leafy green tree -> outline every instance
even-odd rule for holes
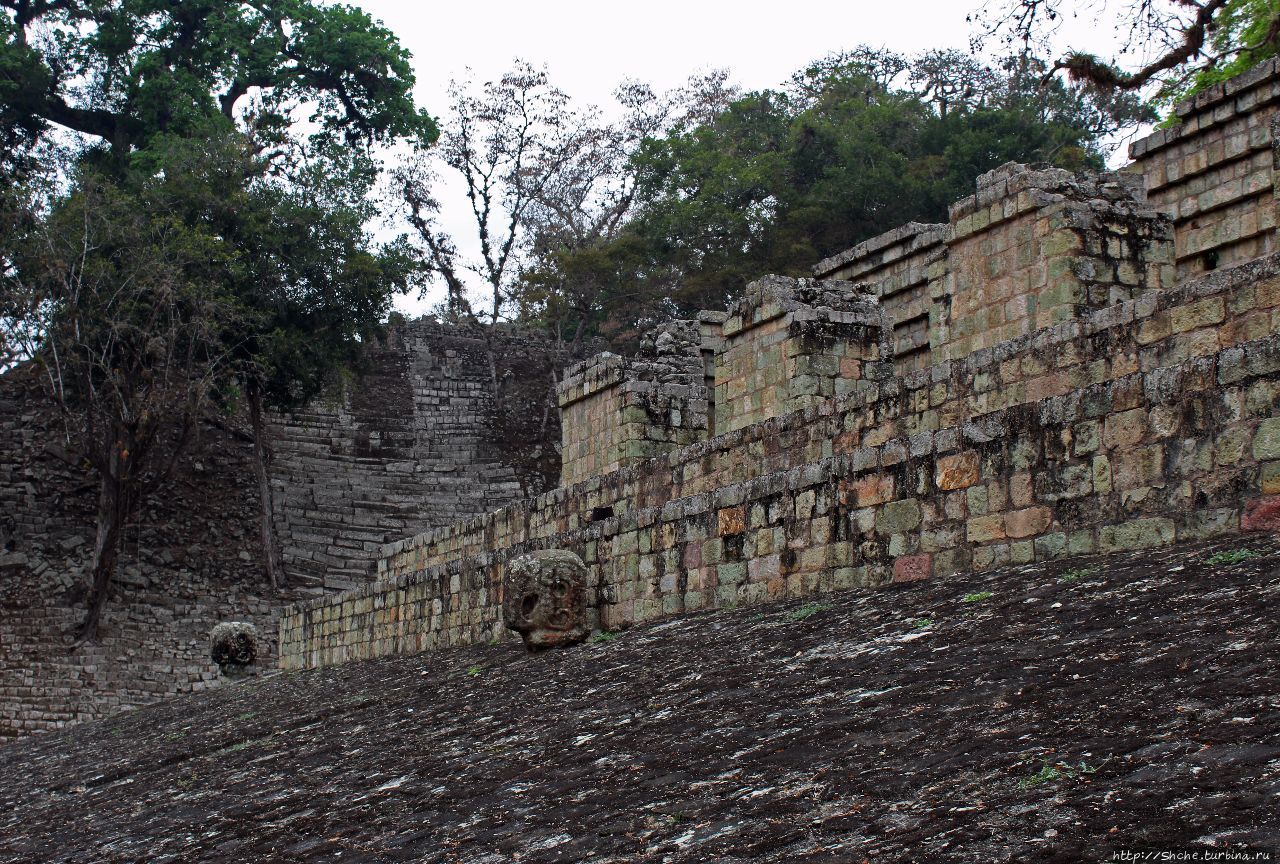
[[[273,584],[279,580],[265,467],[263,406],[289,407],[313,394],[353,355],[386,315],[391,293],[405,285],[412,259],[399,247],[376,249],[364,232],[370,189],[378,171],[371,148],[402,138],[424,145],[437,137],[435,123],[413,104],[410,59],[393,35],[356,8],[301,0],[190,0],[0,0],[0,136],[17,150],[0,161],[7,177],[25,179],[41,164],[56,173],[40,148],[59,143],[78,149],[71,161],[71,193],[48,196],[34,207],[16,197],[10,221],[26,226],[4,245],[6,334],[32,338],[26,354],[58,374],[67,350],[106,359],[110,352],[67,337],[62,321],[122,319],[132,333],[156,324],[101,305],[108,297],[136,295],[127,312],[169,308],[176,281],[206,300],[180,303],[168,319],[201,336],[210,361],[193,405],[200,409],[244,393],[253,419],[268,571]],[[90,263],[110,249],[115,261],[137,250],[138,262],[152,261],[169,282],[138,280],[119,267],[98,267],[90,290],[53,289],[69,280],[63,258],[32,250],[66,248],[75,239],[68,213],[86,213],[101,198],[137,212],[80,253]],[[135,513],[154,470],[118,472],[109,454],[91,459],[113,504],[100,506],[91,604],[81,636],[95,633],[115,564],[119,522]],[[95,434],[75,436],[91,449],[105,428],[127,443],[133,403],[96,385],[57,390],[73,427],[83,429],[92,417]],[[196,408],[143,412],[175,454],[186,438],[176,433]],[[127,381],[143,380],[153,353],[129,351],[111,369],[132,370]],[[192,248],[210,256],[204,269],[182,255]],[[159,233],[177,247],[150,241]]]
[[[7,332],[32,341],[21,347],[38,362],[63,419],[67,442],[88,461],[98,476],[97,530],[88,611],[78,635],[85,639],[95,636],[115,571],[123,529],[146,497],[164,483],[201,417],[225,383],[232,352],[226,334],[251,326],[242,307],[221,291],[227,273],[236,266],[234,251],[215,232],[174,215],[183,180],[172,176],[125,185],[87,170],[80,172],[75,193],[50,203],[45,219],[22,218],[20,231],[5,236],[5,249],[11,264],[3,274],[4,313],[20,323]]]
[[[1178,78],[1169,79],[1156,98],[1163,104],[1170,106],[1207,88],[1243,73],[1263,62],[1275,57],[1280,49],[1280,0],[1229,0],[1218,15],[1209,33],[1205,62],[1188,76],[1184,87]]]
[[[253,325],[233,334],[227,369],[247,404],[254,441],[254,465],[261,501],[261,534],[269,580],[274,587],[284,580],[273,528],[272,498],[267,471],[270,449],[264,418],[265,409],[290,410],[308,402],[359,361],[363,348],[379,335],[394,293],[405,290],[418,267],[403,238],[380,247],[374,244],[364,228],[377,213],[369,197],[379,173],[369,156],[361,150],[332,145],[307,158],[271,161],[272,176],[264,176],[265,158],[255,155],[244,136],[215,134],[199,139],[168,137],[153,149],[163,155],[157,165],[146,159],[148,173],[170,175],[183,187],[174,204],[185,223],[209,226],[235,250],[236,267],[222,274],[221,290],[243,308]]]
[[[976,175],[1011,160],[1051,163],[1072,168],[1103,165],[1099,137],[1142,109],[1134,96],[1100,100],[1053,82],[1042,88],[1043,70],[1024,63],[991,70],[937,51],[912,60],[887,52],[861,49],[824,58],[797,73],[785,89],[746,94],[703,124],[645,140],[632,159],[637,173],[636,205],[623,230],[606,243],[583,249],[561,248],[542,258],[542,266],[525,274],[526,285],[535,290],[549,271],[584,276],[600,289],[594,310],[579,309],[591,334],[624,339],[646,322],[703,308],[724,308],[748,281],[765,273],[803,274],[820,259],[909,220],[944,221],[949,203],[969,193]]]
[[[299,118],[312,122],[316,140],[340,139],[349,143],[409,137],[431,140],[437,135],[432,119],[414,106],[411,91],[414,81],[407,54],[392,34],[359,9],[344,5],[323,6],[311,0],[257,0],[247,3],[205,0],[0,0],[0,127],[29,138],[55,125],[101,143],[120,167],[128,155],[159,134],[186,136],[206,134],[211,117],[250,126],[261,143],[283,145],[293,137],[292,123]]]

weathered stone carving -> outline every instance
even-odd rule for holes
[[[530,651],[569,646],[584,641],[590,631],[586,613],[586,566],[577,554],[567,550],[539,550],[516,557],[508,564],[504,585],[504,620],[507,627],[519,633]]]
[[[255,662],[257,654],[257,635],[255,625],[247,622],[222,622],[215,626],[211,633],[210,656],[214,663],[218,664],[223,674],[232,675],[243,673],[246,668]]]

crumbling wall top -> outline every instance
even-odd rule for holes
[[[701,329],[698,321],[684,319],[663,323],[643,335],[638,352],[633,357],[624,357],[612,352],[602,352],[567,368],[557,390],[559,404],[562,408],[609,387],[617,385],[643,389],[647,384],[684,385],[701,376],[703,364],[701,353]]]
[[[883,326],[884,320],[878,299],[867,287],[842,280],[819,280],[771,275],[750,283],[746,288],[742,299],[723,322],[723,336],[730,337],[744,330],[790,313],[796,321],[822,319],[837,323]]]
[[[992,222],[1010,218],[1033,209],[1049,208],[1069,202],[1086,204],[1097,209],[1126,210],[1138,213],[1149,213],[1142,177],[1127,172],[1077,173],[1063,169],[1010,162],[977,177],[975,194],[955,202],[948,210],[955,237],[966,232],[965,218],[997,204],[1002,204],[1000,213],[991,212]]]
[[[813,269],[814,276],[818,278],[828,277],[838,270],[854,270],[844,275],[856,277],[859,273],[874,270],[896,259],[941,242],[945,236],[947,225],[940,223],[922,223],[912,221],[892,230],[868,239],[848,249],[820,261]]]

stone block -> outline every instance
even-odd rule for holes
[[[922,512],[919,502],[914,499],[904,499],[890,502],[881,507],[875,523],[875,529],[878,533],[887,535],[912,531],[921,524]]]
[[[1038,535],[1047,530],[1052,523],[1053,519],[1052,511],[1047,507],[1040,506],[1014,511],[1004,515],[1004,530],[1006,535],[1011,538],[1023,538]]]
[[[1275,532],[1280,531],[1280,495],[1275,496],[1267,496],[1247,501],[1241,516],[1240,525],[1241,529],[1247,531],[1266,531]]]
[[[1154,548],[1168,545],[1174,542],[1176,537],[1176,529],[1172,520],[1165,518],[1146,518],[1100,528],[1098,534],[1098,551],[1105,552],[1127,551]]]
[[[894,561],[892,582],[899,583],[917,581],[929,578],[932,574],[932,556],[925,554],[900,557]]]
[[[935,481],[938,489],[945,491],[965,488],[975,485],[980,480],[979,459],[977,451],[966,451],[961,453],[940,457],[936,462]]]
[[[1148,411],[1144,408],[1137,408],[1112,415],[1105,419],[1103,441],[1108,448],[1128,448],[1138,444],[1146,437],[1148,426]]]
[[[719,536],[739,535],[746,530],[746,512],[743,506],[720,509],[717,514]]]
[[[1004,517],[999,513],[970,519],[966,522],[966,537],[969,542],[984,543],[1005,538]]]
[[[1280,459],[1280,418],[1269,418],[1263,420],[1259,423],[1253,439],[1252,451],[1255,458],[1259,460],[1271,460]]]

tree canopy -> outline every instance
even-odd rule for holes
[[[344,5],[323,6],[311,0],[182,0],[0,0],[0,133],[9,146],[30,144],[51,125],[89,136],[120,160],[158,135],[196,136],[206,134],[211,119],[242,123],[262,146],[284,143],[294,133],[295,120],[309,121],[313,140],[384,141],[402,137],[431,141],[438,133],[430,116],[414,106],[411,92],[414,81],[409,56],[392,34],[359,9]]]
[[[181,451],[191,426],[210,411],[245,397],[251,410],[268,575],[277,583],[263,406],[293,407],[331,382],[378,329],[416,265],[401,243],[375,244],[365,228],[376,209],[370,195],[380,170],[374,146],[405,138],[424,145],[438,136],[434,121],[413,103],[410,58],[391,33],[354,7],[301,0],[183,0],[0,0],[0,135],[7,146],[1,167],[7,187],[0,209],[7,231],[0,244],[3,328],[45,371],[68,432],[101,481],[91,600],[81,636],[94,635],[113,575],[121,530]]]
[[[1053,57],[1050,73],[1064,72],[1073,83],[1102,91],[1148,92],[1156,103],[1167,106],[1275,56],[1280,45],[1280,0],[1105,0],[1087,9],[1086,14],[1099,21],[1111,20],[1120,42],[1120,59],[1107,59],[1094,52],[1074,48],[1055,54],[1054,40],[1065,20],[1082,14],[1074,0],[990,0],[969,19],[977,26],[973,45],[980,48],[993,38],[1011,52],[1023,57]]]
[[[1152,117],[1133,96],[1098,97],[1053,83],[1043,88],[1044,67],[1022,62],[989,69],[961,52],[933,52],[914,59],[868,48],[826,58],[796,73],[787,87],[745,94],[702,123],[646,139],[631,157],[636,177],[635,206],[623,230],[593,245],[553,249],[523,276],[532,315],[585,315],[588,332],[626,340],[641,324],[702,308],[723,308],[749,280],[765,273],[803,274],[820,259],[910,220],[945,221],[948,204],[968,193],[977,174],[1010,160],[1050,163],[1070,168],[1103,167],[1102,135],[1137,118]],[[567,285],[593,284],[591,307],[566,302]]]

